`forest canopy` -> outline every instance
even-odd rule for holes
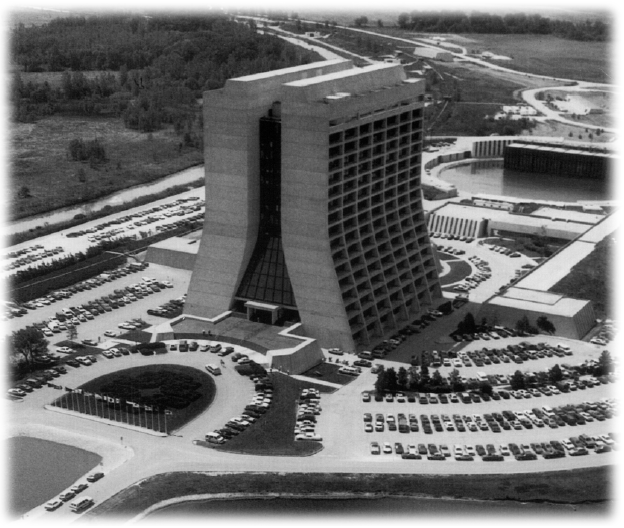
[[[525,34],[552,35],[573,40],[590,41],[608,41],[610,28],[606,23],[600,20],[585,20],[581,22],[553,19],[537,14],[528,15],[521,13],[507,14],[503,16],[480,12],[473,12],[469,14],[457,11],[414,11],[410,13],[401,13],[397,20],[399,28],[414,31],[445,33],[519,34]]]
[[[12,62],[17,66],[11,91],[13,119],[24,122],[33,121],[40,117],[58,113],[73,115],[114,115],[122,117],[126,127],[146,132],[157,130],[165,124],[172,124],[180,135],[200,126],[198,101],[204,91],[221,87],[229,78],[303,64],[317,60],[315,54],[295,47],[272,35],[258,34],[252,24],[234,22],[224,15],[171,15],[161,14],[151,17],[105,15],[101,16],[58,18],[45,25],[28,27],[20,24],[13,30],[10,48]],[[45,81],[38,83],[23,80],[21,72],[63,72],[60,85]]]

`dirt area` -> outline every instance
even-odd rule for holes
[[[615,140],[615,134],[605,132],[599,135],[592,133],[593,138],[588,137],[591,131],[587,131],[584,127],[584,123],[580,122],[578,126],[574,126],[552,121],[538,122],[535,127],[524,135],[539,137],[549,136],[552,137],[561,137],[567,140],[576,140],[586,142],[592,141],[596,143],[606,143]]]

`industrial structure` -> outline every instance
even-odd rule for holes
[[[321,346],[355,350],[358,345],[367,345],[400,328],[441,294],[435,259],[425,223],[420,180],[424,97],[424,80],[408,79],[401,64],[379,64],[355,69],[350,61],[339,59],[227,80],[224,88],[204,93],[206,192],[206,215],[203,234],[189,288],[184,314],[210,320],[228,311],[245,315],[249,320],[278,325],[300,321],[304,334],[317,340]]]
[[[610,161],[614,158],[614,154],[605,148],[576,146],[568,144],[563,145],[555,143],[517,141],[506,145],[504,152],[504,168],[527,172],[533,172],[579,178],[606,179],[608,175]]]

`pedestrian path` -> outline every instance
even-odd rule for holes
[[[301,381],[312,382],[316,384],[319,384],[339,389],[343,387],[343,385],[327,381],[300,375],[293,375],[290,377],[297,379]]]

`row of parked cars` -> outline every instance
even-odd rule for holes
[[[83,482],[74,485],[68,490],[60,494],[58,498],[48,501],[44,507],[46,511],[54,511],[63,506],[66,502],[71,501],[69,504],[70,510],[77,513],[89,508],[94,504],[94,500],[90,497],[86,496],[76,498],[80,493],[89,487],[89,484]],[[89,475],[86,479],[88,483],[95,483],[105,476],[103,472],[96,472]]]
[[[555,429],[568,425],[573,426],[595,421],[603,421],[611,418],[618,412],[615,400],[605,399],[598,402],[585,402],[575,405],[568,405],[553,409],[546,405],[542,407],[536,407],[530,410],[518,411],[505,410],[491,413],[466,415],[455,414],[451,416],[447,414],[420,414],[420,423],[425,434],[432,434],[434,430],[438,432],[469,432],[490,431],[498,434],[503,430],[518,430],[549,427]],[[374,432],[383,432],[386,423],[390,431],[395,431],[397,422],[401,433],[414,432],[419,432],[419,421],[415,414],[398,413],[396,421],[393,414],[375,413]],[[364,413],[363,419],[365,432],[373,432],[373,413]],[[400,427],[403,420],[406,427]]]
[[[522,255],[518,252],[502,246],[494,245],[487,245],[488,249],[494,252],[511,257],[512,258],[517,258],[521,256]]]
[[[47,296],[23,303],[22,306],[31,310],[48,306],[58,301],[69,298],[76,293],[95,288],[103,284],[124,276],[144,270],[150,264],[146,263],[132,263],[101,274],[93,278],[82,281],[58,291],[51,292]]]
[[[474,237],[459,235],[445,233],[437,232],[432,232],[429,237],[435,238],[439,238],[449,240],[456,240],[468,243],[475,241]]]
[[[46,354],[39,357],[38,359],[42,369],[33,373],[20,383],[15,384],[12,388],[8,389],[8,394],[13,397],[19,398],[23,398],[29,393],[38,388],[42,387],[67,372],[66,368],[62,365],[57,365],[58,357]]]
[[[611,375],[598,378],[590,376],[585,379],[579,379],[574,382],[559,382],[555,385],[546,385],[525,389],[492,391],[491,393],[474,391],[441,393],[410,393],[406,395],[402,393],[371,394],[367,391],[362,393],[362,401],[367,402],[374,401],[379,402],[383,401],[390,402],[396,401],[400,403],[406,402],[411,403],[417,402],[421,405],[459,403],[469,404],[485,402],[515,399],[528,399],[561,394],[561,393],[594,387],[617,381],[615,377]],[[464,382],[475,379],[466,380],[462,378]]]
[[[321,412],[320,399],[320,392],[312,388],[302,390],[299,398],[297,412],[296,423],[294,431],[296,441],[322,441],[322,437],[315,431],[316,417]]]
[[[216,444],[223,444],[228,440],[240,434],[264,415],[268,410],[273,400],[273,385],[269,378],[255,377],[251,377],[252,381],[254,381],[256,390],[254,395],[240,416],[230,419],[223,427],[205,435],[206,442]]]
[[[86,235],[93,235],[112,226],[126,223],[133,222],[132,226],[140,226],[149,224],[181,212],[183,214],[201,209],[205,203],[197,197],[189,197],[179,199],[143,210],[139,211],[100,223],[93,227],[68,233],[66,237],[73,238]],[[168,214],[168,210],[175,210],[175,214]],[[192,205],[184,205],[190,202],[196,202]]]
[[[444,461],[452,457],[457,461],[473,461],[479,457],[485,462],[502,461],[513,458],[518,461],[537,460],[539,455],[546,459],[562,458],[566,456],[580,456],[587,455],[591,452],[600,454],[619,449],[614,432],[597,436],[581,435],[558,441],[527,443],[518,444],[514,443],[496,445],[492,444],[481,445],[455,444],[452,451],[447,444],[408,444],[404,447],[400,442],[391,443],[374,441],[370,443],[370,451],[371,455],[388,454],[398,454],[403,459],[420,460],[424,458],[431,460]]]
[[[11,270],[19,268],[23,266],[34,264],[48,257],[52,257],[61,253],[64,252],[64,248],[60,246],[50,249],[45,249],[40,244],[35,247],[29,249],[32,249],[21,256],[20,256],[15,260],[11,262],[7,262],[3,259],[5,263],[5,270]],[[12,255],[18,256],[21,253],[19,252],[10,252],[8,255],[10,259]]]

